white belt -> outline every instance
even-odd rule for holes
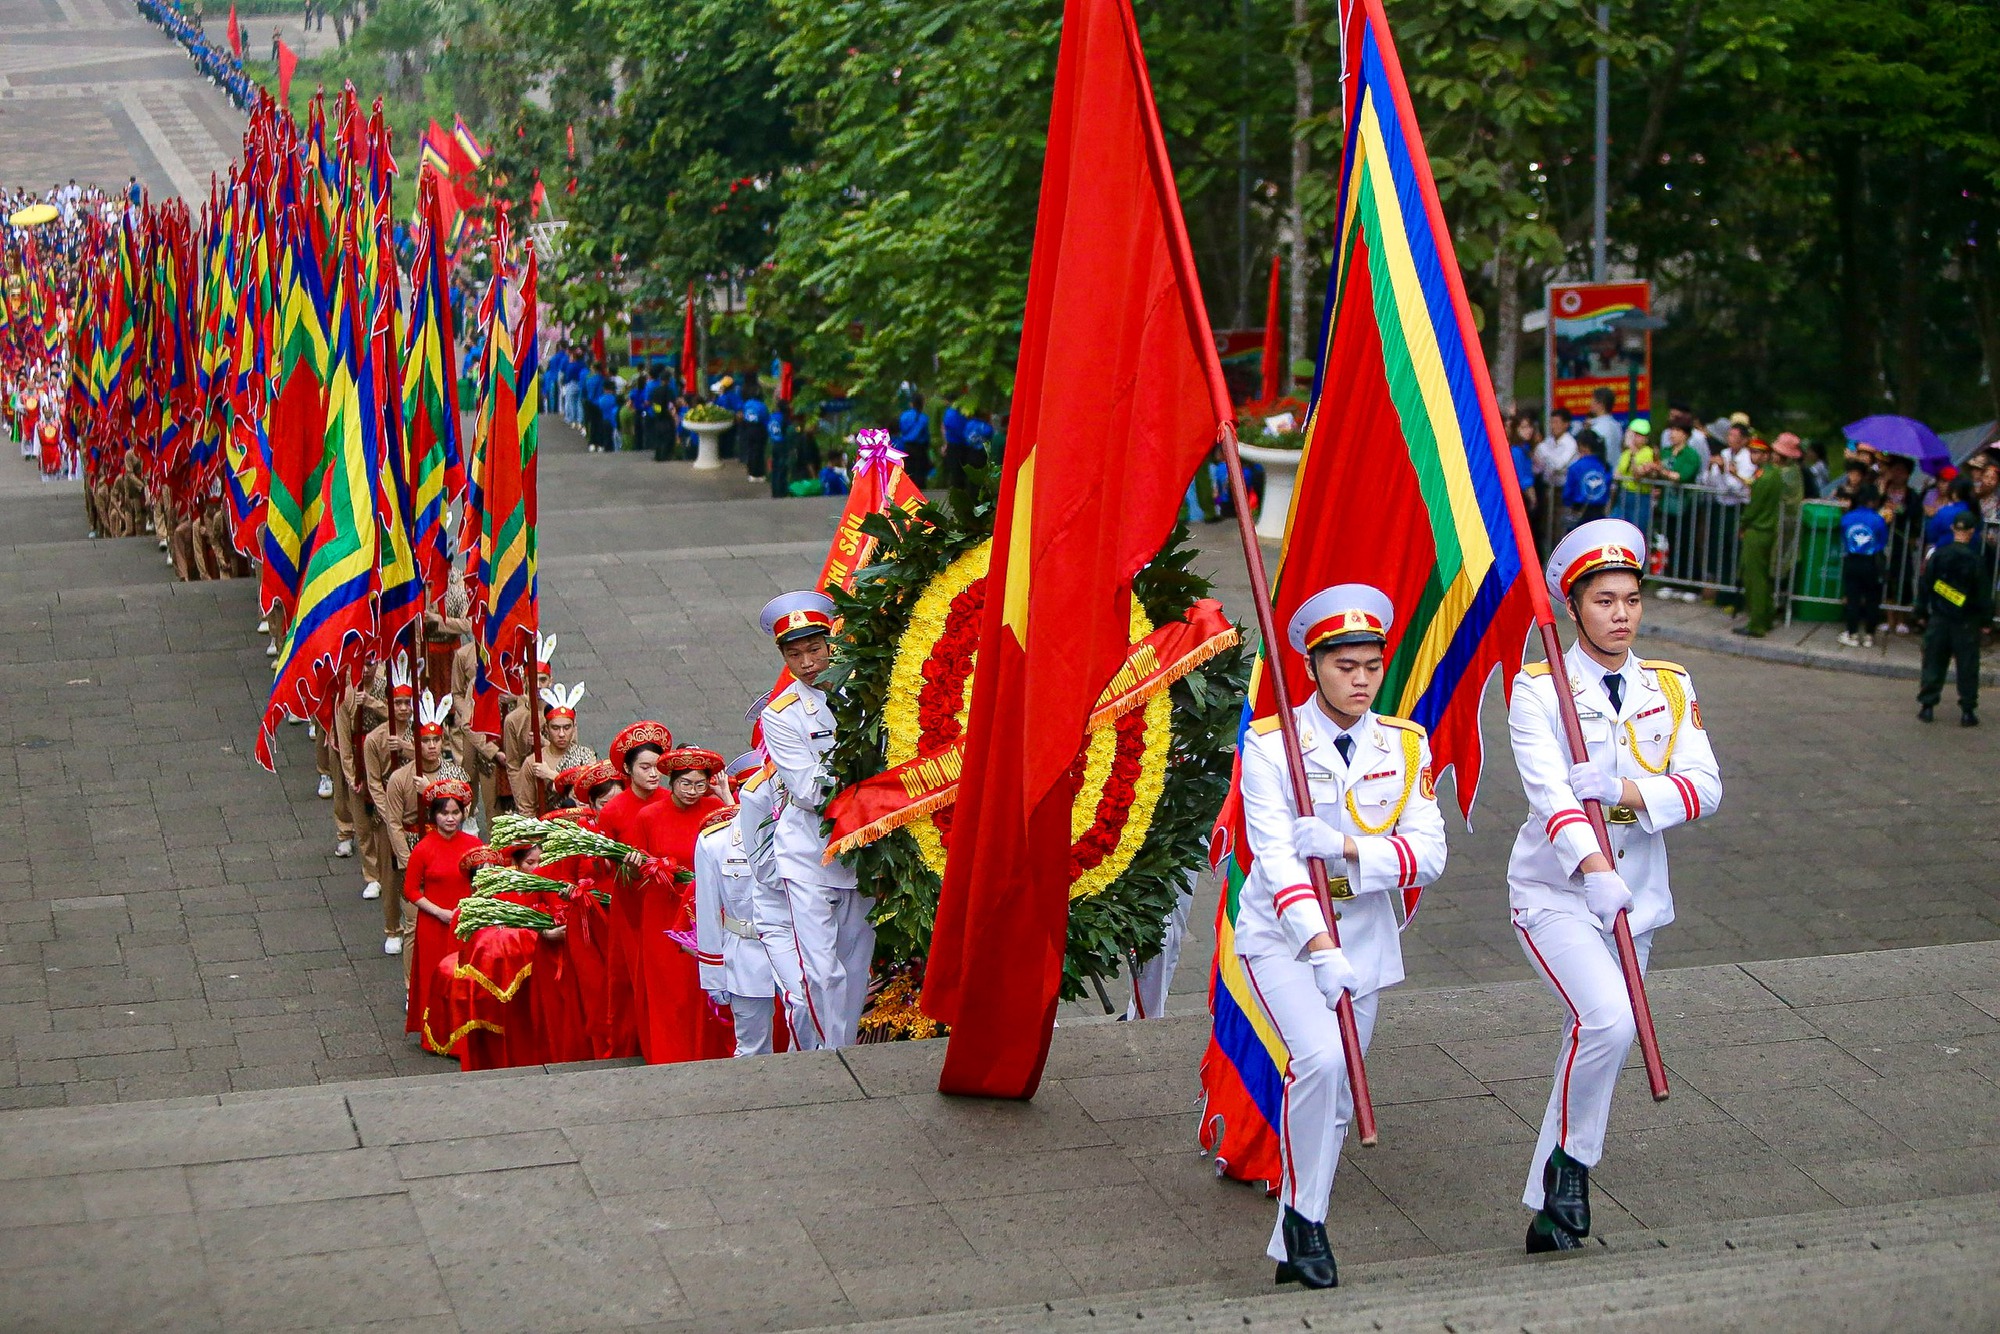
[[[759,940],[760,936],[755,924],[732,916],[725,912],[721,913],[721,923],[724,930],[745,940]]]

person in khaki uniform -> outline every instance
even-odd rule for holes
[[[376,673],[349,688],[334,711],[333,740],[335,766],[335,820],[340,839],[334,854],[346,858],[360,852],[365,885],[372,885],[379,895],[380,874],[375,843],[369,836],[370,810],[360,749],[355,735],[358,730],[364,739],[368,730],[387,714],[386,692]],[[364,889],[364,898],[374,896]]]
[[[447,724],[452,720],[453,696],[435,697],[427,690],[418,701],[413,760],[395,767],[385,784],[378,811],[388,845],[383,867],[387,891],[384,895],[385,953],[404,957],[406,988],[413,954],[408,948],[415,931],[415,907],[403,898],[403,880],[412,847],[420,836],[425,809],[421,794],[427,785],[440,779],[465,780],[465,771],[445,754]],[[396,905],[396,929],[390,927],[390,904]]]
[[[533,753],[537,711],[526,697],[516,697],[509,702],[509,710],[503,722],[501,745],[509,781],[519,772],[522,762]],[[537,668],[536,691],[546,690],[552,679],[552,656],[557,642],[553,636],[544,637],[537,634]],[[521,794],[517,788],[513,793],[517,809],[521,807]]]
[[[469,784],[474,790],[488,827],[498,811],[501,748],[495,741],[471,729],[479,644],[469,637],[454,653],[451,671],[451,697],[454,701],[452,751],[467,771]],[[478,827],[468,820],[469,831],[476,833]]]
[[[513,785],[517,810],[537,817],[545,813],[543,799],[559,775],[567,770],[596,762],[597,756],[593,749],[577,739],[576,707],[585,693],[584,685],[580,683],[572,687],[553,685],[543,687],[540,692],[544,704],[542,757],[539,764],[531,750],[514,772]]]
[[[387,781],[393,769],[415,758],[414,727],[414,700],[407,661],[398,658],[392,673],[388,719],[369,730],[362,744],[363,773],[370,807],[367,837],[375,847],[376,874],[362,892],[365,900],[380,897],[384,902],[385,932],[400,935],[401,911],[395,894],[383,895],[381,881],[388,878],[393,866],[390,840],[383,813]]]
[[[144,527],[147,503],[140,456],[135,450],[126,450],[123,460],[124,469],[110,485],[110,505],[113,513],[111,536],[126,537],[141,535]]]

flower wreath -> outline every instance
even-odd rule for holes
[[[1093,733],[1077,758],[1081,782],[1072,822],[1070,919],[1062,995],[1074,999],[1091,984],[1157,956],[1176,894],[1206,865],[1206,836],[1226,796],[1247,670],[1245,650],[1233,646],[1211,658],[1165,691]],[[975,473],[976,492],[960,491],[916,511],[870,516],[863,528],[879,541],[877,561],[861,573],[851,593],[834,593],[842,625],[832,666],[823,680],[840,726],[828,763],[837,786],[849,786],[961,737],[969,711],[994,511],[991,476]],[[912,986],[928,951],[953,811],[945,806],[844,855],[873,897],[878,969]],[[1134,579],[1132,640],[1185,614],[1210,586],[1187,568],[1195,554],[1182,528]],[[909,1024],[885,1026],[914,1036]]]

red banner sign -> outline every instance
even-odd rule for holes
[[[1635,383],[1638,413],[1647,412],[1651,401],[1651,334],[1643,331],[1626,333],[1612,326],[1615,320],[1629,314],[1650,314],[1650,283],[1643,281],[1607,283],[1551,284],[1547,289],[1547,323],[1544,346],[1549,408],[1563,408],[1583,417],[1594,415],[1593,396],[1598,389],[1608,389],[1614,396],[1613,413],[1623,419],[1632,415]]]

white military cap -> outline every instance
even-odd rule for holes
[[[1545,568],[1545,578],[1552,600],[1566,604],[1571,588],[1584,576],[1607,570],[1627,570],[1644,575],[1645,537],[1638,527],[1622,519],[1602,518],[1583,523],[1567,535],[1553,550]]]
[[[1288,638],[1294,650],[1307,655],[1315,647],[1366,642],[1384,643],[1393,621],[1393,605],[1386,594],[1367,584],[1351,583],[1330,587],[1308,598],[1289,621]]]
[[[770,600],[761,611],[762,629],[779,644],[810,635],[830,633],[833,627],[834,605],[830,597],[816,590],[805,590],[782,594]]]

